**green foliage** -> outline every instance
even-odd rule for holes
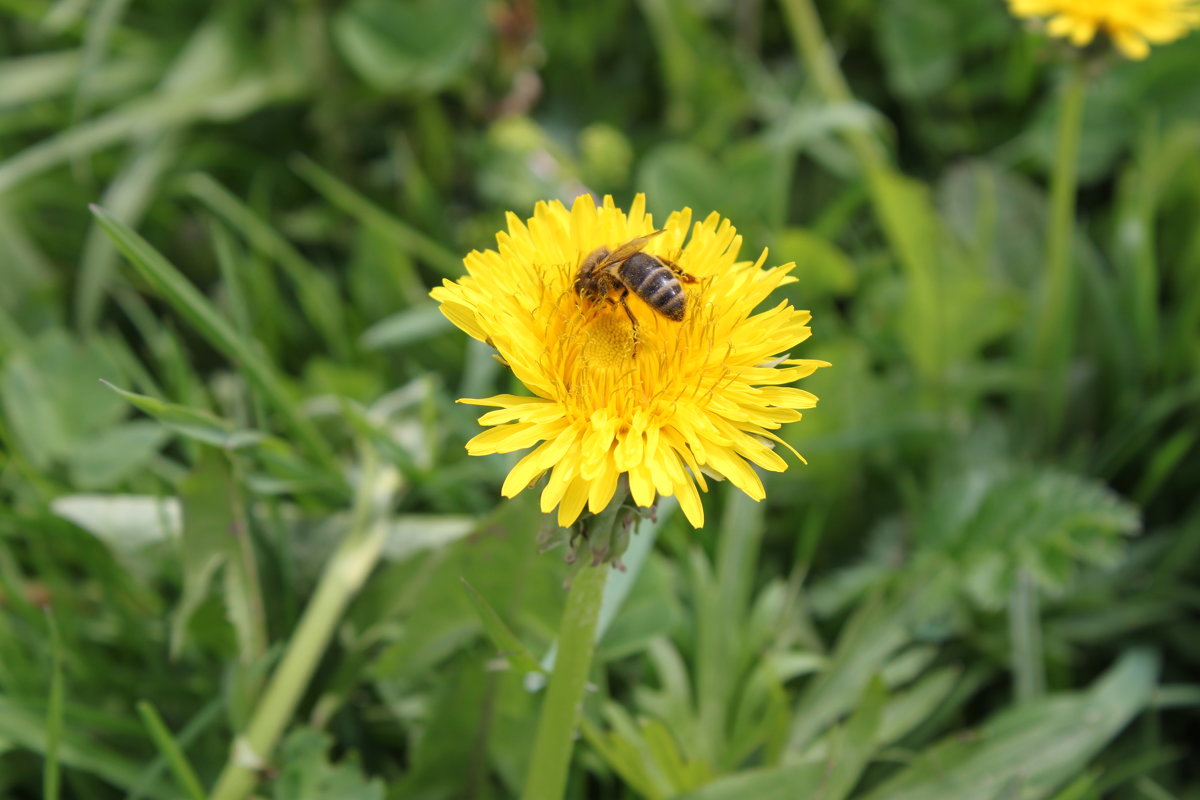
[[[918,546],[948,557],[970,599],[984,609],[1000,609],[1014,588],[1017,574],[1027,572],[1042,591],[1059,596],[1068,589],[1079,564],[1111,568],[1121,562],[1122,548],[1121,534],[1131,534],[1140,526],[1136,509],[1100,484],[1074,475],[1048,470],[986,465],[959,471],[933,490],[926,515],[913,533]]]
[[[305,728],[296,728],[280,746],[280,767],[273,781],[272,796],[278,800],[382,800],[387,795],[381,781],[364,779],[356,764],[343,762],[331,765],[328,755],[331,737],[318,731]]]
[[[374,0],[356,0],[339,11],[333,20],[335,40],[349,65],[375,88],[390,92],[434,92],[454,82],[470,63],[476,51],[482,47],[487,31],[487,21],[482,3],[477,0],[455,0],[449,3],[416,3],[400,5]]]
[[[745,239],[743,257],[797,262],[785,298],[813,312],[814,337],[792,355],[834,362],[804,384],[822,403],[781,434],[812,462],[766,478],[768,500],[757,504],[719,484],[707,498],[709,529],[693,533],[668,501],[640,525],[605,591],[567,798],[1003,799],[1197,797],[1194,749],[1199,674],[1200,454],[1200,34],[1132,63],[1089,51],[1074,226],[1053,228],[1048,189],[1069,50],[1026,30],[991,0],[823,3],[785,2],[401,2],[161,4],[19,0],[0,26],[0,796],[79,798],[274,798],[512,798],[522,793],[570,572],[532,492],[502,503],[497,494],[510,460],[464,454],[479,414],[454,399],[521,391],[484,345],[457,333],[429,300],[428,288],[463,274],[461,257],[540,200],[611,191],[620,206],[641,190],[657,219],[682,206],[729,216]],[[1066,313],[1044,320],[1045,353],[1028,345],[1048,288],[1045,240],[1056,232],[1072,243]],[[1066,410],[1051,423],[1046,396]]]
[[[1036,705],[1012,709],[989,721],[970,742],[952,740],[931,748],[910,766],[867,796],[876,800],[899,798],[905,800],[929,797],[993,798],[1014,780],[1022,797],[1049,798],[1065,778],[1075,775],[1085,762],[1149,702],[1158,669],[1157,658],[1144,651],[1132,651],[1114,666],[1086,693],[1047,698]]]

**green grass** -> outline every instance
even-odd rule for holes
[[[1130,63],[1090,50],[1078,72],[1069,52],[1015,23],[994,0],[847,2],[418,3],[164,4],[8,1],[0,28],[0,797],[95,798],[287,798],[517,798],[539,790],[527,779],[572,568],[548,541],[535,498],[498,498],[511,458],[465,456],[479,414],[453,400],[523,390],[484,346],[450,327],[426,293],[539,199],[611,192],[622,206],[642,190],[657,218],[683,205],[728,216],[745,236],[745,252],[799,264],[786,298],[814,312],[814,336],[794,356],[834,362],[804,383],[822,402],[783,434],[811,463],[765,477],[768,499],[758,505],[719,483],[706,498],[708,528],[694,532],[670,502],[640,528],[622,572],[609,575],[565,798],[786,798],[881,800],[1200,798],[1194,743],[1200,697],[1200,504],[1200,34]],[[1059,115],[1075,74],[1084,80],[1075,177],[1061,155],[1075,147]]]

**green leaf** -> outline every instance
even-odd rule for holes
[[[52,615],[47,613],[46,618],[50,633],[52,661],[46,724],[46,749],[43,776],[43,797],[47,800],[58,800],[61,781],[61,771],[59,757],[59,748],[62,737],[63,726],[64,702],[63,647],[59,631]]]
[[[698,221],[714,211],[734,221],[740,232],[756,238],[763,237],[783,224],[787,208],[786,175],[790,174],[792,157],[786,150],[769,146],[762,139],[749,139],[722,151],[719,161],[695,145],[676,142],[661,145],[648,153],[642,160],[638,174],[640,186],[644,188],[650,208],[660,220],[674,210],[689,207],[693,210],[693,220]]]
[[[88,531],[119,552],[136,552],[150,545],[179,537],[181,526],[179,505],[177,498],[165,498],[146,495],[126,495],[108,494],[96,495],[75,494],[56,497],[50,505],[54,513]]]
[[[815,800],[841,800],[848,797],[880,744],[879,737],[885,706],[888,700],[886,688],[882,680],[877,678],[869,684],[854,713],[842,728],[831,735],[826,772],[820,784],[797,797],[809,797]]]
[[[372,325],[362,336],[362,342],[365,347],[372,350],[410,346],[452,329],[452,325],[441,312],[436,304],[425,304],[398,312]]]
[[[75,157],[89,154],[122,141],[144,130],[186,125],[205,118],[230,118],[249,113],[293,94],[297,87],[286,75],[250,75],[238,81],[194,91],[156,92],[137,99],[104,114],[69,127],[0,162],[0,193],[6,192],[32,177]]]
[[[619,659],[640,652],[654,639],[669,634],[680,626],[685,618],[671,580],[671,571],[665,560],[651,554],[639,568],[627,597],[609,589],[615,581],[634,571],[624,555],[621,561],[628,567],[626,572],[615,572],[610,578],[605,593],[605,603],[613,602],[616,606],[610,614],[611,623],[599,636],[596,659],[603,662]],[[640,537],[652,537],[643,529],[634,537],[634,543],[638,543]],[[601,625],[606,623],[606,615],[602,608]],[[660,510],[660,520],[664,513]]]
[[[202,294],[173,266],[140,236],[96,206],[90,208],[101,226],[144,278],[162,294],[204,337],[229,358],[241,365],[250,381],[261,390],[314,457],[330,471],[337,472],[333,451],[311,420],[302,415],[287,391],[282,378],[263,356],[256,345],[242,337]]]
[[[226,460],[217,450],[205,449],[199,463],[180,487],[182,514],[182,559],[184,583],[183,593],[175,613],[170,644],[172,654],[178,656],[185,642],[189,622],[202,601],[207,597],[211,583],[219,568],[225,568],[224,600],[227,613],[238,636],[240,654],[243,661],[251,660],[265,652],[265,632],[262,627],[262,602],[243,541],[249,534],[234,507],[240,500]]]
[[[73,484],[83,490],[108,487],[131,475],[146,464],[159,450],[169,435],[159,424],[148,421],[134,421],[109,428],[79,443],[68,456],[68,466]]]
[[[944,319],[943,296],[949,296],[945,284],[939,281],[939,266],[943,242],[941,222],[934,209],[927,185],[890,170],[880,169],[871,174],[875,209],[890,246],[903,271],[906,280],[905,291],[904,324],[900,332],[905,340],[911,358],[925,379],[936,380],[946,363],[945,345],[947,341]]]
[[[955,16],[950,4],[924,2],[920,0],[893,0],[880,6],[880,20],[875,28],[882,54],[888,67],[887,80],[897,93],[912,98],[928,97],[944,89],[959,73],[959,41],[956,37]]]
[[[210,208],[243,236],[257,250],[267,255],[280,266],[284,275],[293,286],[302,311],[318,332],[333,356],[341,360],[348,360],[351,352],[344,321],[344,305],[338,298],[338,289],[332,279],[302,256],[282,235],[225,187],[206,174],[199,173],[188,176],[184,183],[190,193]]]
[[[1160,660],[1150,652],[1138,650],[1127,653],[1085,693],[1053,695],[1033,704],[1004,711],[975,732],[969,740],[956,736],[923,753],[916,762],[866,796],[866,800],[991,800],[1013,777],[1020,777],[1023,800],[1037,800],[1050,796],[1057,788],[1078,775],[1080,769],[1151,702]]]
[[[461,582],[467,596],[475,610],[485,631],[497,649],[501,657],[522,674],[543,673],[543,669],[487,601],[464,577]]]
[[[947,556],[957,565],[955,571],[966,594],[982,608],[997,610],[1007,601],[1020,570],[1027,570],[1041,590],[1059,594],[1068,586],[1079,564],[1113,565],[1120,559],[1123,537],[1135,532],[1140,526],[1138,510],[1098,481],[1051,469],[993,464],[964,468],[953,465],[938,485],[916,530],[916,539],[926,551]]]
[[[771,250],[771,263],[795,261],[796,267],[792,274],[800,280],[806,297],[814,293],[844,296],[856,287],[858,280],[857,270],[849,256],[836,245],[816,232],[801,228],[793,227],[784,230],[775,240]]]
[[[468,536],[476,531],[479,521],[473,517],[442,514],[409,515],[397,515],[391,524],[383,553],[384,558],[393,561],[407,560],[421,553],[445,547]]]
[[[771,768],[746,770],[708,784],[699,790],[676,796],[675,800],[744,800],[749,797],[758,800],[797,800],[804,788],[819,785],[826,771],[826,764],[818,762],[808,762]]]
[[[377,601],[388,611],[384,618],[391,619],[399,607],[406,615],[406,624],[388,647],[373,661],[372,677],[403,686],[435,671],[451,654],[477,642],[482,632],[479,614],[460,584],[464,578],[490,603],[499,615],[521,625],[514,634],[525,638],[531,631],[551,632],[561,610],[562,590],[562,569],[538,568],[534,533],[542,522],[536,495],[527,493],[499,505],[492,514],[478,521],[470,538],[463,538],[428,557],[385,563],[386,573],[367,585],[367,593],[382,593],[389,599]],[[366,598],[359,605],[371,607]]]
[[[933,608],[943,608],[953,587],[944,571],[934,575],[915,573],[890,597],[876,597],[866,602],[844,627],[827,668],[808,684],[795,710],[788,745],[789,753],[800,754],[821,731],[857,705],[863,692],[892,656],[912,639],[914,628]]]
[[[127,400],[136,407],[153,417],[169,429],[189,438],[211,445],[227,449],[235,449],[258,443],[267,436],[261,432],[246,430],[235,430],[232,424],[215,416],[206,410],[170,403],[151,397],[128,391],[102,380],[104,384]]]
[[[899,740],[935,713],[941,710],[960,682],[961,669],[956,667],[946,667],[928,672],[912,686],[893,695],[884,709],[878,737],[881,744],[887,744]]]
[[[701,787],[713,780],[713,766],[701,759],[689,756],[678,740],[678,731],[657,719],[635,719],[619,705],[610,701],[604,708],[604,715],[610,730],[603,732],[586,718],[581,721],[581,731],[590,744],[627,785],[649,800],[664,800]]]
[[[78,75],[82,55],[76,49],[44,52],[18,57],[9,58],[0,63],[0,108],[11,109],[32,101],[41,100],[66,92]]]
[[[204,800],[205,793],[194,771],[180,747],[152,704],[143,700],[137,704],[137,709],[151,737],[175,775],[177,781],[191,800]]]
[[[385,800],[385,787],[380,780],[367,778],[359,766],[348,759],[337,764],[330,762],[329,751],[332,746],[332,738],[329,734],[302,726],[290,732],[281,746],[278,758],[280,764],[277,777],[271,784],[271,797],[277,800]]]
[[[118,788],[129,790],[139,781],[141,771],[138,763],[127,758],[125,754],[97,743],[76,725],[66,725],[57,744],[57,758],[61,765],[89,773]],[[0,737],[36,753],[47,754],[50,736],[43,713],[27,707],[29,699],[17,700],[0,694]],[[158,782],[151,782],[150,791],[154,797],[174,797],[175,793]]]
[[[414,227],[398,219],[310,160],[299,156],[294,162],[295,170],[329,201],[367,227],[409,253],[424,260],[446,277],[457,278],[463,274],[462,260],[442,244],[429,237]]]
[[[179,138],[172,135],[156,136],[144,136],[135,144],[122,170],[108,185],[100,202],[116,216],[131,225],[142,219],[160,186],[163,177],[178,154]],[[112,290],[118,253],[112,242],[98,226],[92,225],[83,244],[74,298],[75,322],[86,331],[95,330],[107,293]]]
[[[401,4],[387,0],[355,0],[337,12],[333,20],[334,41],[351,67],[365,80],[381,90],[432,92],[449,85],[467,68],[482,45],[487,32],[487,15],[481,0],[413,0]]]
[[[103,375],[116,373],[116,368],[99,346],[79,344],[61,329],[53,329],[33,340],[28,348],[17,351],[7,359],[0,374],[0,403],[7,417],[9,430],[23,453],[39,468],[70,456],[82,441],[116,423],[123,414],[121,401],[99,385],[96,380]]]
[[[403,778],[390,787],[393,797],[469,797],[473,795],[471,787],[487,780],[487,740],[477,734],[497,723],[494,719],[498,683],[503,680],[503,676],[487,674],[487,665],[484,654],[476,652],[472,656],[458,659],[442,668],[445,677],[427,697],[430,704],[429,719],[422,736],[411,753],[411,761]],[[477,735],[464,735],[465,731],[475,731]],[[529,743],[521,741],[523,751]]]

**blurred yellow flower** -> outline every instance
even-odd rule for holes
[[[1021,17],[1049,17],[1047,31],[1050,35],[1069,39],[1075,46],[1085,46],[1092,41],[1097,32],[1106,33],[1125,56],[1134,59],[1143,59],[1148,55],[1150,44],[1163,44],[1184,37],[1191,28],[1200,26],[1200,0],[1008,0],[1012,13]]]
[[[645,253],[672,260],[698,281],[685,284],[686,310],[682,321],[671,320],[631,293],[627,305],[637,321],[637,333],[619,303],[581,298],[573,286],[582,261],[599,246],[612,249],[657,230],[639,194],[627,215],[607,196],[600,208],[585,194],[569,210],[559,202],[539,203],[528,222],[508,213],[508,231],[497,233],[497,250],[473,251],[464,259],[468,275],[431,291],[446,316],[466,333],[491,345],[533,396],[502,395],[459,402],[496,407],[478,420],[490,428],[466,444],[471,455],[511,452],[537,446],[513,467],[501,492],[511,498],[550,471],[540,502],[544,513],[558,507],[558,524],[569,527],[586,507],[596,514],[612,500],[621,476],[627,476],[631,498],[640,507],[652,506],[658,496],[676,496],[693,527],[703,525],[703,508],[696,488],[707,491],[704,472],[727,479],[756,500],[765,497],[762,481],[749,463],[777,472],[788,467],[772,446],[783,442],[772,432],[818,402],[814,394],[787,385],[829,364],[812,360],[788,360],[784,354],[810,336],[810,314],[783,302],[757,313],[753,312],[777,287],[795,280],[787,275],[794,264],[764,269],[766,251],[754,262],[736,260],[741,241],[732,225],[714,213],[692,227],[690,208],[671,214],[660,235],[646,241]]]

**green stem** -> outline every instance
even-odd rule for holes
[[[566,787],[574,740],[595,645],[595,634],[602,604],[604,589],[611,567],[607,562],[597,566],[585,565],[575,576],[569,589],[559,631],[557,656],[542,708],[521,800],[555,800],[562,798]],[[606,537],[620,522],[619,503],[616,498],[591,527],[591,536]]]
[[[1045,671],[1037,587],[1027,570],[1020,569],[1011,595],[1009,611],[1010,644],[1015,696],[1018,703],[1025,703],[1045,694]]]
[[[855,99],[847,84],[825,35],[819,16],[811,0],[780,0],[797,50],[818,91],[825,100],[832,103],[850,103]],[[844,132],[847,141],[867,175],[872,176],[876,169],[884,167],[887,162],[879,142],[871,135],[856,128],[850,128]]]
[[[921,390],[938,413],[938,418],[946,423],[946,302],[941,271],[938,222],[925,192],[894,172],[882,142],[872,131],[850,126],[842,134],[861,170],[878,223],[906,277],[905,314],[916,322],[907,329],[907,343],[921,379]],[[844,76],[812,0],[780,0],[797,53],[821,98],[830,105],[854,103],[854,96]]]
[[[1049,439],[1057,433],[1065,407],[1067,382],[1065,374],[1074,332],[1074,291],[1075,282],[1072,246],[1078,177],[1078,158],[1085,92],[1087,84],[1085,63],[1074,63],[1061,96],[1051,187],[1050,221],[1046,242],[1046,283],[1030,343],[1029,362],[1033,368],[1033,381],[1044,389],[1038,413]]]
[[[357,495],[353,526],[324,570],[317,588],[278,667],[255,710],[247,728],[237,739],[233,751],[210,796],[211,800],[242,800],[253,790],[260,768],[265,766],[307,687],[312,675],[346,608],[379,560],[387,530],[386,515],[398,486],[398,477],[394,470],[380,467],[375,456],[368,451],[364,459],[363,471]]]

